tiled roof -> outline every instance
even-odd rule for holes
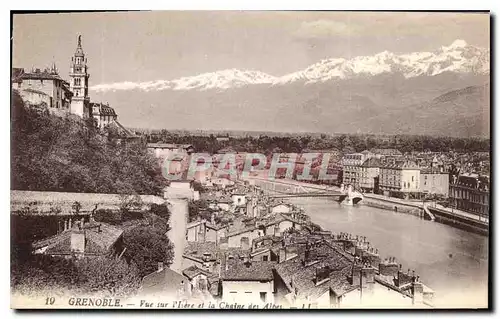
[[[272,235],[265,235],[267,236],[263,236],[253,239],[252,243],[252,247],[253,246],[258,243],[263,241],[268,240],[272,241],[274,243],[280,242],[282,241],[282,237],[280,237]]]
[[[420,169],[419,166],[413,161],[408,160],[404,161],[398,161],[394,163],[388,163],[384,165],[381,166],[381,168],[390,169],[400,169],[398,170],[405,169],[410,169],[415,170]]]
[[[146,294],[151,293],[175,293],[182,286],[188,284],[188,279],[182,275],[168,268],[165,268],[161,271],[157,271],[148,275],[143,278],[141,290]]]
[[[301,299],[308,297],[314,299],[327,292],[330,288],[337,292],[341,292],[345,291],[351,287],[348,280],[352,263],[348,258],[337,249],[325,243],[321,243],[316,247],[312,247],[311,250],[315,250],[317,263],[312,264],[309,266],[303,264],[302,261],[304,257],[304,248],[300,246],[299,256],[276,265],[275,269],[277,274],[282,278],[289,291],[296,293],[297,298]],[[326,281],[322,284],[316,285],[315,279],[316,273],[316,268],[328,267],[331,271],[329,275],[330,280]]]
[[[188,242],[184,250],[184,255],[186,255],[200,260],[204,260],[204,257],[210,260],[216,260],[218,252],[215,242]]]
[[[98,113],[93,112],[95,113],[92,114],[104,115],[111,116],[115,116],[117,115],[114,109],[108,105],[100,102],[96,103],[90,103],[91,108],[92,106],[92,111],[94,111],[94,107],[97,107],[98,109]]]
[[[193,265],[183,270],[183,275],[187,277],[187,278],[191,280],[195,277],[200,274],[202,274],[208,277],[210,276],[214,276],[216,274],[213,274],[206,270],[200,268],[195,265]]]
[[[111,248],[121,236],[123,232],[122,230],[113,226],[103,223],[93,223],[84,225],[83,230],[85,234],[85,254],[105,254],[109,252]],[[48,246],[44,253],[51,254],[71,254],[71,234],[73,231],[77,231],[77,227],[63,232],[57,235],[33,243],[32,247],[36,249]]]
[[[377,158],[373,157],[368,159],[363,162],[362,167],[369,167],[371,168],[376,167],[380,167],[381,165],[381,160]]]
[[[238,260],[228,261],[228,265],[227,269],[223,264],[221,275],[222,280],[231,281],[273,281],[273,276],[272,270],[276,263],[277,262],[265,261],[259,261],[245,262]]]
[[[20,79],[23,80],[31,79],[42,80],[54,80],[63,81],[61,77],[56,73],[45,70],[41,71],[42,70],[37,69],[37,71],[27,73],[25,72],[20,75]]]
[[[246,227],[232,231],[229,233],[228,233],[226,237],[230,237],[242,234],[247,232],[251,232],[258,228],[255,226],[249,226],[247,227]]]

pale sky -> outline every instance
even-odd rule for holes
[[[81,33],[84,52],[88,59],[91,75],[90,82],[91,86],[104,83],[128,81],[136,82],[171,79],[231,68],[256,70],[279,76],[302,69],[325,58],[349,57],[372,54],[387,50],[396,53],[433,50],[461,38],[473,46],[489,47],[489,15],[465,13],[428,13],[304,12],[246,12],[159,11],[151,12],[36,14],[14,16],[13,31],[13,67],[46,67],[55,61],[63,78],[67,79],[70,60],[76,48],[77,35]]]

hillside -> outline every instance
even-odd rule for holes
[[[157,194],[161,192],[163,181],[159,168],[154,158],[148,154],[146,148],[142,145],[137,144],[123,145],[116,144],[99,133],[95,127],[90,123],[77,118],[67,117],[59,117],[25,107],[21,98],[16,91],[13,91],[11,138],[11,189],[24,190],[101,193],[146,194]]]

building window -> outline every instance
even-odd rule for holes
[[[414,180],[414,176],[412,176],[412,183]]]
[[[261,260],[265,261],[268,261],[268,256],[267,255],[262,257],[264,258]]]
[[[260,292],[260,298],[262,302],[266,302],[267,293],[265,292]]]

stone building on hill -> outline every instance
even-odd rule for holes
[[[77,47],[74,54],[71,58],[69,76],[69,82],[62,79],[54,62],[50,68],[42,70],[38,68],[34,68],[29,72],[22,68],[13,68],[11,78],[12,85],[13,89],[19,91],[20,95],[25,103],[31,106],[45,106],[52,113],[61,116],[69,114],[73,114],[85,119],[90,118],[94,118],[98,127],[103,128],[117,121],[117,114],[114,109],[107,104],[99,102],[91,102],[89,94],[89,82],[90,74],[86,56],[83,49],[81,36],[78,36]]]
[[[50,110],[62,112],[69,112],[72,97],[72,93],[69,87],[69,83],[63,80],[59,75],[55,63],[49,68],[42,70],[38,68],[33,68],[30,72],[26,72],[23,68],[13,68],[12,79],[13,88],[18,91],[24,101],[31,105],[41,105],[43,104]]]

